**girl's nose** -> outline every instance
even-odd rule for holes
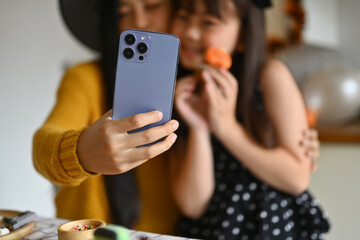
[[[187,30],[186,33],[186,37],[191,40],[196,41],[200,39],[201,37],[201,33],[200,28],[196,25],[189,25]]]

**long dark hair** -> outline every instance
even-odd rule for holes
[[[138,220],[140,213],[140,200],[138,184],[133,169],[125,173],[117,175],[105,175],[105,184],[113,223],[125,226],[131,229]],[[106,91],[106,101],[108,110],[112,108],[115,82],[115,78],[117,58],[119,33],[117,23],[117,0],[107,0],[102,2],[102,17],[101,30],[102,28],[101,43],[102,41],[100,64]]]
[[[235,52],[233,55],[233,64],[230,70],[239,82],[239,89],[236,113],[239,120],[243,122],[245,127],[254,138],[263,145],[267,147],[273,147],[275,144],[273,130],[262,103],[262,96],[259,81],[261,72],[266,61],[266,39],[265,32],[264,11],[253,4],[253,0],[233,0],[236,10],[241,22],[241,34],[239,38],[239,44],[243,45],[243,52]],[[220,19],[224,19],[229,9],[228,0],[203,0],[209,12]],[[185,9],[191,13],[195,10],[195,1],[187,0],[175,0],[175,11],[181,9]],[[182,77],[186,71],[180,67],[180,71],[177,77]]]

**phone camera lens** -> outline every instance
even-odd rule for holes
[[[143,54],[148,50],[148,46],[143,42],[142,42],[137,45],[137,49],[139,53]]]
[[[123,56],[127,59],[131,59],[134,55],[134,51],[130,48],[125,48],[123,52]]]
[[[135,43],[135,39],[136,40],[134,35],[132,34],[127,34],[125,37],[125,42],[129,45],[131,45]]]

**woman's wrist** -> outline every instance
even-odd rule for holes
[[[86,149],[84,142],[85,141],[84,138],[83,140],[86,129],[80,135],[78,141],[76,152],[78,159],[80,165],[82,166],[83,170],[90,174],[95,174],[95,173],[88,170],[89,165],[88,167],[85,160],[86,156],[83,154],[86,152],[85,147]]]

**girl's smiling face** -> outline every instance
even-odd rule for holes
[[[200,67],[203,62],[203,56],[206,49],[211,46],[222,48],[229,53],[233,53],[238,43],[240,30],[241,27],[239,18],[232,0],[228,0],[225,4],[228,10],[219,12],[223,15],[222,19],[209,12],[203,0],[198,0],[193,3],[194,7],[191,12],[186,8],[181,8],[177,12],[172,25],[171,32],[179,37],[181,41],[180,57],[180,61],[183,66],[188,69],[195,70]]]

